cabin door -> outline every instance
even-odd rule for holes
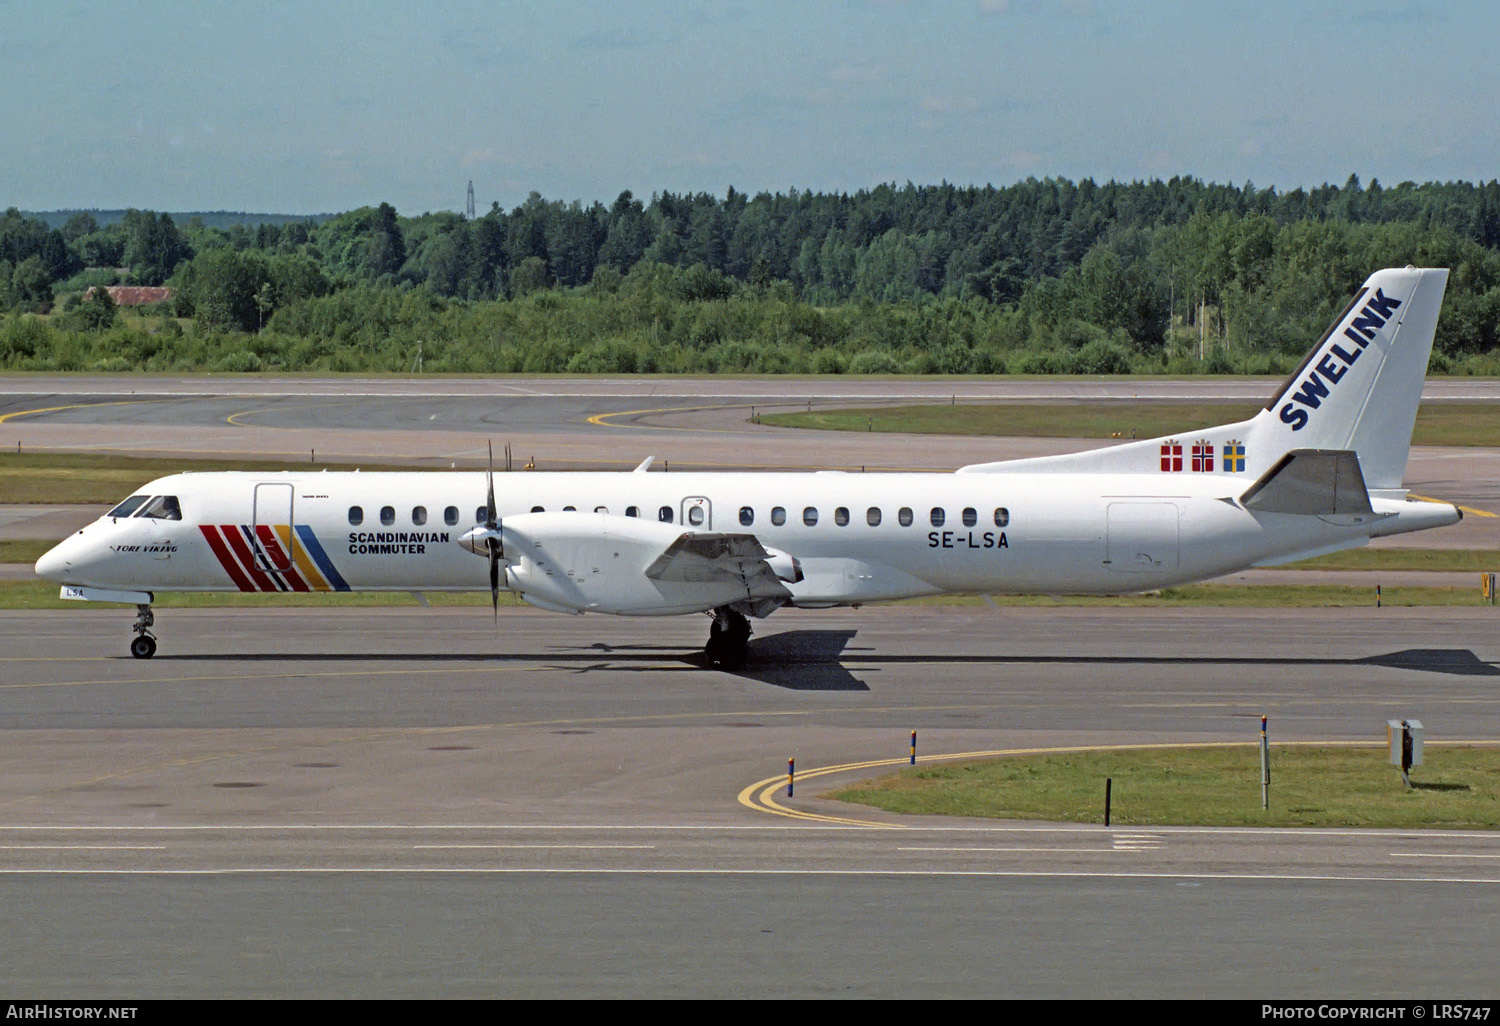
[[[292,528],[294,486],[290,483],[261,483],[255,486],[251,528],[254,542],[253,550],[257,568],[267,572],[287,572],[294,564],[295,533]]]

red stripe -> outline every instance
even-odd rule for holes
[[[308,592],[312,590],[298,572],[289,553],[285,552],[281,546],[280,541],[270,526],[262,524],[256,526],[257,536],[274,565],[287,566],[287,569],[278,571],[296,592]]]
[[[229,546],[256,587],[262,591],[276,591],[280,590],[269,576],[258,568],[240,529],[233,525],[221,525],[222,532]]]
[[[212,525],[200,525],[200,529],[204,535],[211,549],[219,560],[223,568],[240,591],[252,591],[256,590],[249,580],[242,573],[233,557],[229,552],[218,532],[218,528]]]

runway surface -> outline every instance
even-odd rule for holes
[[[1500,652],[1491,609],[1275,610],[912,607],[778,614],[757,627],[752,664],[736,675],[702,667],[703,617],[640,621],[505,611],[496,627],[483,609],[284,610],[159,610],[157,659],[128,659],[128,609],[0,613],[0,961],[15,992],[100,996],[971,996],[1448,997],[1491,993],[1500,903],[1500,842],[1493,833],[1207,830],[917,820],[843,806],[822,796],[837,783],[894,767],[915,728],[923,757],[1079,745],[1254,741],[1264,712],[1276,741],[1383,741],[1386,718],[1418,716],[1432,741],[1500,738]],[[1050,439],[966,439],[789,431],[750,423],[753,412],[823,403],[1120,400],[1264,401],[1278,382],[631,379],[292,379],[9,376],[0,390],[0,446],[26,449],[481,466],[488,440],[545,469],[626,469],[651,453],[675,468],[935,469],[1107,443]],[[1417,492],[1500,513],[1500,454],[1492,450],[1416,449],[1406,479]],[[0,537],[60,537],[91,510],[0,508]],[[1500,549],[1500,518],[1470,515],[1458,527],[1383,543]],[[1496,382],[1429,382],[1429,401],[1500,401]],[[1421,909],[1418,939],[1393,948],[1391,909]],[[781,779],[794,756],[802,782],[788,799]]]
[[[1453,996],[1493,985],[1489,939],[1500,920],[1500,843],[1493,834],[1453,832],[1196,830],[919,820],[841,806],[821,793],[879,767],[814,775],[821,768],[904,760],[909,730],[918,729],[922,756],[1086,744],[1253,741],[1265,712],[1275,740],[1382,740],[1387,717],[1421,717],[1431,741],[1500,737],[1500,655],[1488,610],[1116,610],[904,608],[779,613],[758,627],[752,663],[739,675],[701,668],[702,617],[639,622],[506,611],[496,630],[485,610],[167,611],[157,618],[162,652],[149,663],[123,657],[127,612],[1,613],[0,889],[17,925],[0,944],[18,990],[120,994],[807,996]],[[1425,933],[1421,973],[1392,960],[1385,928],[1392,893],[1444,927]],[[805,779],[790,800],[779,785],[790,756]]]

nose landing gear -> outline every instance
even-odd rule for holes
[[[131,641],[130,648],[131,655],[139,659],[148,659],[154,656],[157,648],[157,641],[149,629],[154,623],[154,614],[149,604],[137,604],[138,616],[132,628],[137,636]]]
[[[744,664],[751,630],[748,620],[744,615],[726,607],[715,609],[708,640],[704,650],[709,665],[717,669],[735,670]]]

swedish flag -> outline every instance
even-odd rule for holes
[[[1245,445],[1241,442],[1232,440],[1225,443],[1222,450],[1223,468],[1224,472],[1241,472],[1245,470]]]

